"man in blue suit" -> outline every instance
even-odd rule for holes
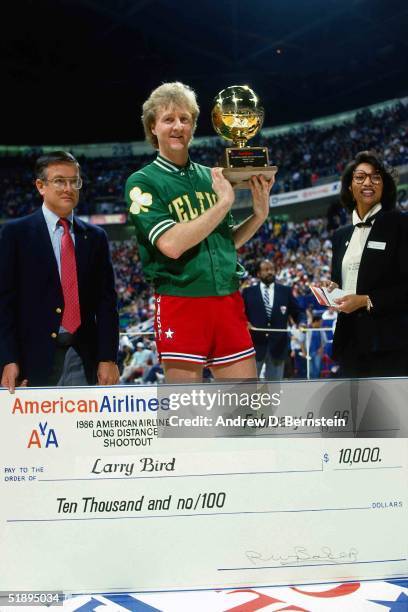
[[[247,317],[252,327],[265,329],[269,328],[287,330],[289,315],[295,323],[299,321],[300,308],[290,288],[276,283],[274,266],[270,260],[259,260],[255,267],[255,272],[260,282],[256,285],[243,289],[243,298]],[[283,332],[251,331],[252,338],[256,352],[256,360],[258,377],[265,362],[265,378],[269,380],[283,379],[285,361],[288,354],[288,334]]]
[[[79,384],[117,384],[119,377],[116,363],[118,348],[118,319],[114,278],[106,233],[100,228],[81,221],[72,214],[77,204],[82,183],[79,164],[71,154],[63,151],[57,151],[39,158],[36,165],[36,186],[43,199],[42,208],[30,215],[10,222],[4,226],[0,238],[0,365],[1,385],[13,392],[16,385],[45,386]],[[70,378],[71,383],[62,377],[68,362],[74,362],[77,375]]]

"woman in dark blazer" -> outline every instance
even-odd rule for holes
[[[352,223],[337,230],[333,237],[332,281],[328,290],[338,287],[350,293],[337,301],[339,314],[333,344],[334,357],[340,362],[342,377],[408,376],[408,215],[396,210],[396,186],[393,174],[373,151],[365,151],[357,154],[356,158],[347,165],[341,180],[341,200],[352,214]]]

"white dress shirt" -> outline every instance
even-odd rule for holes
[[[263,301],[264,299],[265,292],[269,292],[269,301],[271,309],[271,311],[273,307],[274,295],[274,283],[272,283],[268,286],[264,283],[261,280],[260,285]]]
[[[356,295],[357,285],[357,280],[359,268],[363,251],[372,227],[356,227],[356,223],[365,222],[383,208],[380,202],[370,209],[363,219],[360,219],[355,208],[352,214],[352,222],[355,227],[342,262],[342,289]],[[373,219],[373,224],[376,222]]]
[[[43,203],[42,208],[47,227],[56,259],[60,278],[61,278],[61,240],[64,232],[63,227],[59,223],[60,217],[52,211]],[[73,212],[71,212],[67,219],[70,223],[70,232],[72,239],[75,245],[75,237],[73,229]]]

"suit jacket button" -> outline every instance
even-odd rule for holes
[[[269,337],[269,333],[266,333],[266,337],[268,338]]]
[[[56,337],[57,339],[57,333],[53,332],[52,334],[51,332],[51,337],[55,339]]]
[[[59,314],[62,312],[62,309],[58,307],[57,309],[56,307],[56,313]]]

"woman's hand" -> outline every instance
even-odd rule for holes
[[[343,312],[348,314],[362,308],[366,308],[367,304],[367,295],[362,295],[351,294],[342,297],[335,300],[336,305],[336,311]]]
[[[333,281],[329,280],[325,280],[320,283],[320,285],[323,287],[327,289],[329,293],[333,291],[335,289],[339,288],[339,285]]]

